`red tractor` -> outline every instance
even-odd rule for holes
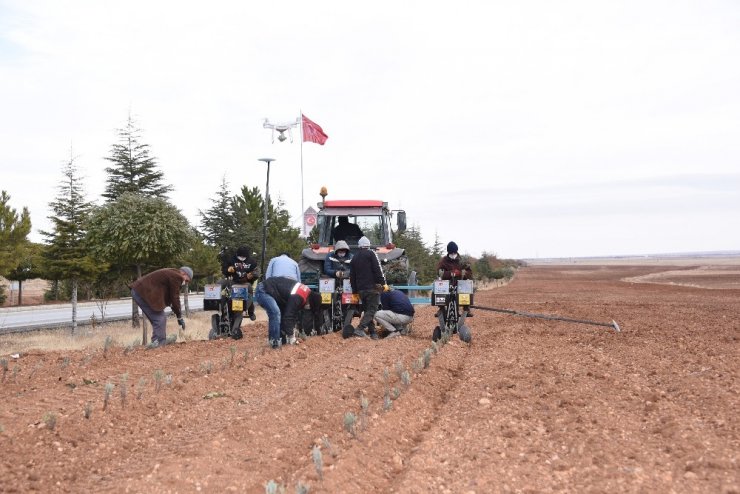
[[[323,274],[323,264],[328,253],[332,251],[337,240],[345,240],[353,253],[358,249],[357,243],[363,235],[368,238],[382,265],[388,284],[401,285],[409,284],[409,265],[405,250],[397,247],[392,241],[391,219],[396,214],[396,228],[399,233],[406,230],[406,211],[389,209],[388,203],[377,200],[325,200],[318,203],[317,221],[311,236],[316,240],[310,246],[302,251],[299,263],[303,281],[315,285]]]

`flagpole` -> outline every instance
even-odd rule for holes
[[[301,230],[305,237],[306,233],[305,229],[304,210],[304,186],[303,163],[303,120],[302,109],[300,109],[300,138],[301,142],[300,147],[300,156],[301,178],[301,208],[299,217],[301,222]]]

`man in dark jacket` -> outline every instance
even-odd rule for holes
[[[154,346],[166,343],[166,315],[164,310],[168,305],[177,318],[178,323],[184,331],[185,325],[180,306],[180,288],[192,280],[193,272],[190,267],[184,266],[179,269],[173,268],[166,268],[157,270],[142,277],[135,281],[131,286],[132,297],[152,324],[152,336],[151,341]]]
[[[321,297],[319,293],[311,291],[309,287],[290,278],[284,277],[271,277],[258,284],[255,293],[255,300],[266,310],[268,317],[268,334],[270,345],[274,348],[279,348],[282,340],[291,344],[295,343],[294,330],[300,311],[305,308],[311,310],[314,318],[314,327],[321,327]]]
[[[339,216],[337,219],[338,223],[333,232],[333,238],[335,242],[341,240],[350,241],[353,243],[363,236],[363,233],[360,227],[355,223],[350,223],[347,216]]]
[[[447,244],[447,255],[441,258],[437,267],[438,271],[442,271],[441,277],[443,280],[458,279],[472,279],[473,275],[472,270],[469,264],[462,265],[459,257],[457,244],[453,241],[452,241]]]
[[[379,339],[374,326],[373,319],[380,303],[380,294],[386,285],[385,279],[380,262],[375,251],[370,248],[370,242],[368,238],[363,236],[358,242],[359,250],[353,257],[351,262],[350,281],[353,293],[359,294],[360,301],[363,306],[363,314],[357,329],[352,328],[348,325],[343,331],[343,338],[354,336],[364,337],[366,328],[372,339]]]
[[[260,272],[257,260],[251,254],[251,250],[248,246],[244,245],[238,248],[236,254],[222,266],[222,272],[225,277],[235,283],[240,284],[247,284],[250,297],[249,305],[247,311],[249,318],[253,321],[257,319],[254,311],[253,294],[253,290],[252,283],[259,278]],[[231,311],[231,306],[228,310]]]
[[[447,255],[441,258],[437,266],[438,272],[441,272],[441,278],[444,280],[457,280],[461,279],[465,280],[473,278],[472,270],[470,265],[461,263],[458,251],[458,246],[454,241],[450,241],[447,245]],[[467,312],[467,317],[473,317],[473,312],[469,308]]]
[[[399,290],[392,289],[381,293],[380,298],[382,309],[376,312],[375,318],[388,332],[388,337],[393,337],[407,332],[408,325],[412,322],[415,312],[414,308],[406,294]]]

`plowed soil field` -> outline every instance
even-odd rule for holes
[[[266,322],[246,323],[244,340],[188,341],[153,350],[121,348],[66,351],[30,351],[15,358],[3,354],[9,365],[0,385],[0,492],[265,492],[268,482],[291,494],[303,488],[313,493],[669,492],[740,493],[739,352],[740,294],[737,271],[718,272],[720,282],[705,268],[698,277],[689,275],[692,266],[603,266],[537,266],[520,269],[509,285],[476,293],[477,305],[619,323],[622,333],[603,327],[527,318],[477,310],[469,323],[474,335],[471,345],[455,339],[432,350],[433,307],[419,306],[411,335],[389,339],[342,339],[339,334],[310,338],[298,345],[275,350],[266,348]],[[668,284],[651,275],[671,270]],[[426,349],[432,349],[426,368],[422,360]]]

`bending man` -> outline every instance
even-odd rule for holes
[[[157,270],[142,277],[135,281],[131,286],[132,297],[152,324],[152,342],[153,346],[161,345],[166,343],[166,320],[165,307],[170,306],[183,330],[186,329],[180,306],[180,288],[192,280],[193,272],[190,267],[184,266],[178,269],[174,268],[166,268]]]

